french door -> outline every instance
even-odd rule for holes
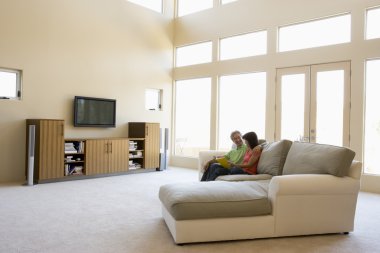
[[[333,63],[323,64],[277,69],[276,88],[276,127],[275,140],[286,139],[294,141],[299,141],[328,144],[340,146],[349,146],[350,139],[349,134],[350,96],[350,62]]]

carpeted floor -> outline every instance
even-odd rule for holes
[[[158,199],[158,190],[161,185],[172,182],[191,181],[197,181],[197,174],[195,170],[176,168],[171,168],[162,172],[144,173],[84,180],[26,186],[14,184],[0,185],[0,253],[85,253],[148,253],[217,252],[221,253],[234,252],[242,253],[246,252],[317,253],[341,252],[346,253],[369,253],[380,252],[380,195],[368,193],[360,193],[358,202],[355,231],[347,235],[338,234],[334,235],[309,236],[282,238],[191,244],[180,246],[174,244],[171,236],[161,216],[160,203]]]

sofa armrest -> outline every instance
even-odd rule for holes
[[[360,180],[362,173],[362,162],[355,160],[353,160],[351,165],[348,171],[348,176],[352,178]]]
[[[204,165],[215,156],[222,156],[226,154],[228,152],[224,151],[208,150],[206,151],[200,151],[199,154],[198,160],[198,164],[199,180],[202,176],[204,171],[203,170]]]
[[[268,195],[271,202],[273,216],[276,217],[275,226],[275,232],[276,236],[287,236],[309,234],[334,233],[348,232],[353,231],[357,198],[360,187],[360,180],[349,177],[337,177],[332,175],[310,174],[297,174],[293,175],[274,176],[269,184]]]
[[[350,177],[337,177],[332,175],[324,174],[298,174],[296,175],[289,175],[277,176],[273,177],[270,183],[268,195],[271,197],[282,195],[320,195],[343,194],[358,194],[360,187],[360,181]]]

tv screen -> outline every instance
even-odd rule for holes
[[[78,96],[75,96],[74,101],[74,126],[79,127],[91,126],[96,127],[115,127],[116,123],[116,99],[95,98]]]

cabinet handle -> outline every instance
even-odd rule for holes
[[[108,143],[106,143],[105,146],[106,153],[108,153]]]
[[[110,147],[110,153],[112,153],[112,143],[109,143]]]
[[[149,133],[148,129],[149,130],[148,126],[146,126],[146,135],[147,137]]]

